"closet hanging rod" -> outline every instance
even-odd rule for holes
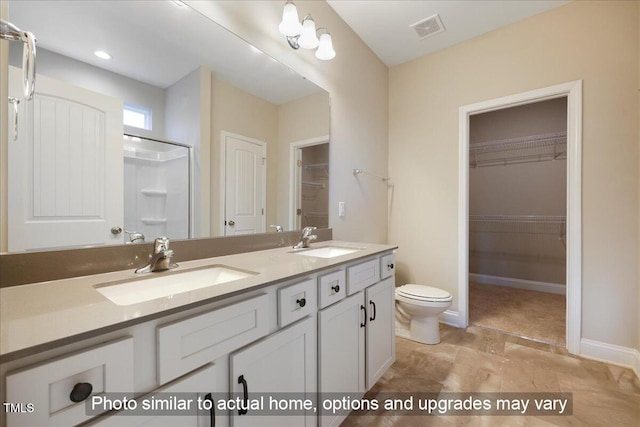
[[[532,163],[544,161],[561,160],[567,160],[567,152],[561,152],[559,153],[522,156],[507,158],[501,158],[482,160],[475,160],[470,162],[469,165],[471,168],[482,167],[506,165]]]

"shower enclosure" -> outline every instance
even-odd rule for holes
[[[192,237],[191,179],[192,161],[192,148],[182,144],[129,135],[124,135],[124,223],[127,242],[141,242],[138,235],[140,233],[145,236],[147,242],[158,236],[167,236],[173,239],[184,239]]]

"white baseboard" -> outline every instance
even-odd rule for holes
[[[566,286],[562,284],[551,283],[504,277],[470,273],[468,279],[481,284],[486,284],[510,287],[557,294],[566,294]]]
[[[582,338],[581,341],[581,349],[580,356],[627,368],[631,368],[635,373],[638,378],[640,378],[640,352],[635,349],[596,341]]]
[[[446,310],[440,317],[440,322],[451,326],[461,328],[459,312],[458,311]]]

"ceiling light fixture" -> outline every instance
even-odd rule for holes
[[[316,29],[315,23],[310,14],[306,15],[300,24],[296,7],[292,0],[287,0],[284,7],[282,20],[278,27],[281,34],[285,35],[289,44],[292,48],[297,50],[301,47],[307,49],[317,49],[315,55],[319,60],[329,60],[334,58],[336,54],[335,50],[333,49],[331,36],[326,28],[320,28]],[[317,33],[321,33],[319,38]]]
[[[108,52],[100,50],[96,50],[95,52],[94,50],[94,55],[98,57],[99,58],[106,60],[110,60],[112,57]]]

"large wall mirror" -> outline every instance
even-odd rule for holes
[[[329,94],[180,1],[8,1],[8,20],[23,30],[33,32],[37,39],[37,77],[35,99],[26,102],[22,93],[22,44],[9,43],[9,96],[21,101],[17,104],[18,126],[14,130],[15,110],[10,108],[8,135],[8,219],[8,246],[8,252],[140,242],[142,233],[148,242],[160,234],[177,239],[257,233],[275,231],[270,225],[280,225],[286,230],[307,226],[328,227]]]

